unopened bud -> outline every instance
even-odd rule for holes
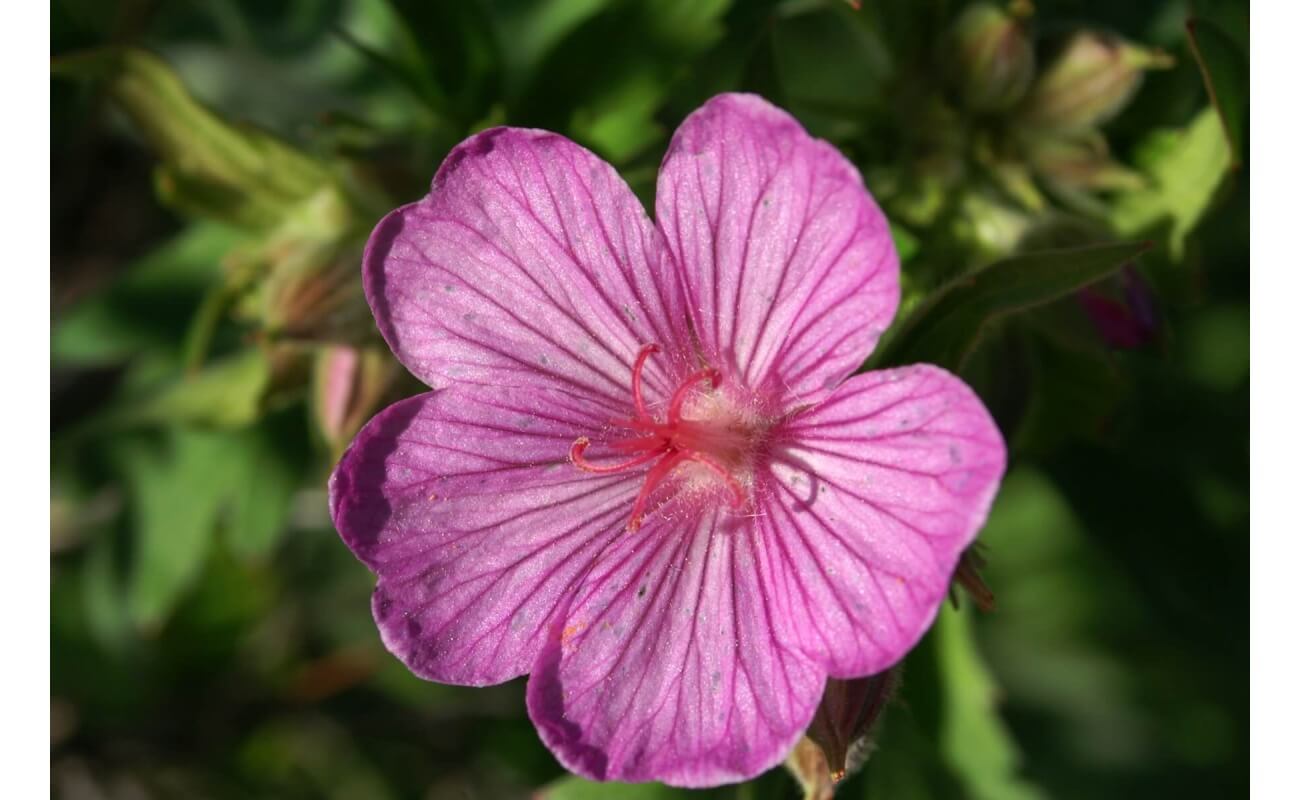
[[[1139,87],[1145,70],[1166,68],[1172,65],[1172,59],[1162,51],[1145,48],[1111,35],[1083,30],[1073,35],[1031,88],[1021,119],[1033,127],[1061,131],[1083,131],[1102,125],[1120,112],[1129,102]]]
[[[835,785],[858,769],[870,754],[874,742],[873,733],[898,685],[900,668],[896,667],[868,677],[847,680],[831,679],[827,681],[822,700],[806,733],[787,759],[786,766],[801,784],[808,800],[828,800],[833,796]]]
[[[1084,288],[1077,293],[1076,297],[1099,335],[1109,346],[1118,349],[1137,349],[1155,340],[1159,332],[1159,320],[1154,292],[1138,271],[1129,264],[1115,277],[1100,284]]]
[[[273,339],[350,344],[362,343],[375,338],[375,329],[362,287],[359,255],[352,248],[321,250],[305,245],[302,250],[287,253],[272,266],[263,288],[261,320],[264,331]]]
[[[1028,156],[1034,171],[1051,186],[1069,191],[1116,191],[1141,189],[1145,184],[1145,179],[1138,173],[1114,161],[1110,156],[1108,147],[1102,135],[1094,131],[1071,137],[1046,137],[1034,139],[1030,144]]]
[[[984,581],[980,571],[988,563],[975,545],[963,552],[953,576],[953,584],[950,588],[950,599],[954,607],[959,607],[955,586],[960,585],[967,593],[982,612],[991,612],[995,607],[995,598],[993,593]]]
[[[978,2],[970,6],[959,16],[949,34],[950,51],[945,56],[947,78],[965,107],[974,112],[995,112],[1009,109],[1024,97],[1034,75],[1034,56],[1024,19],[1028,14],[1028,3],[1012,4],[1011,12],[988,2]]]
[[[314,368],[312,402],[315,420],[322,436],[335,453],[341,453],[361,427],[385,402],[392,399],[403,370],[383,346],[364,347],[336,346],[322,349],[317,356]]]

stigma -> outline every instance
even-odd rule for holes
[[[633,365],[631,383],[633,414],[627,418],[613,420],[612,425],[630,431],[630,436],[609,442],[608,447],[627,458],[612,464],[593,464],[584,455],[591,443],[587,437],[579,437],[570,448],[569,459],[578,469],[595,474],[613,474],[645,468],[644,482],[634,502],[626,530],[635,532],[642,525],[653,491],[672,476],[690,472],[692,486],[719,484],[727,489],[733,509],[741,509],[748,501],[746,488],[760,428],[731,409],[717,394],[722,378],[718,370],[708,366],[684,377],[671,396],[660,420],[652,414],[644,398],[642,376],[647,359],[661,350],[656,344],[647,344],[640,349]]]

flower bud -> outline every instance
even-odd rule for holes
[[[978,2],[967,7],[955,23],[949,34],[949,51],[945,56],[945,67],[949,82],[966,108],[981,113],[1003,111],[1013,106],[1024,97],[1034,75],[1034,53],[1022,18],[1027,15],[1027,3],[1010,13],[991,3]]]
[[[1117,349],[1136,349],[1154,341],[1159,333],[1159,320],[1154,291],[1136,269],[1129,264],[1115,278],[1079,291],[1076,297],[1098,334],[1108,346]]]
[[[873,743],[872,734],[897,686],[900,668],[896,667],[868,677],[845,680],[831,678],[827,681],[822,700],[806,733],[789,756],[786,765],[805,790],[805,797],[827,800],[833,796],[835,784],[860,767],[870,753]]]
[[[341,453],[360,428],[393,394],[403,371],[384,347],[367,347],[336,346],[322,349],[317,356],[314,368],[312,402],[315,421],[324,439],[335,453]]]
[[[305,243],[302,247],[287,253],[271,269],[263,288],[261,318],[263,328],[270,338],[346,344],[362,343],[375,338],[375,329],[362,287],[358,253],[351,248],[321,247],[316,243]]]
[[[1114,161],[1103,137],[1095,132],[1073,137],[1047,137],[1033,140],[1027,156],[1035,172],[1050,185],[1076,191],[1112,191],[1141,189],[1146,183],[1140,174]]]
[[[1034,84],[1024,105],[1022,121],[1037,128],[1059,131],[1083,131],[1105,124],[1125,107],[1139,87],[1145,70],[1170,67],[1173,60],[1162,51],[1144,48],[1111,35],[1090,31],[1081,31],[1068,39],[1061,51]]]

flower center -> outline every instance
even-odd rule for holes
[[[611,465],[596,465],[586,460],[585,452],[591,443],[587,437],[579,437],[570,448],[569,458],[576,467],[591,473],[608,474],[632,470],[651,463],[627,524],[628,531],[639,530],[653,490],[681,468],[694,467],[694,476],[714,485],[719,481],[730,491],[733,508],[743,507],[747,498],[746,485],[759,432],[758,427],[733,410],[716,392],[722,379],[719,371],[712,368],[701,369],[685,377],[671,396],[663,421],[657,421],[649,412],[642,393],[642,372],[649,357],[660,350],[654,343],[641,348],[634,363],[631,384],[635,415],[630,418],[613,420],[613,424],[633,432],[633,436],[609,442],[609,448],[632,457]],[[700,393],[706,385],[716,391],[709,394]],[[690,418],[684,415],[688,408],[692,413]]]

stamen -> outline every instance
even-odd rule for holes
[[[649,415],[642,395],[642,373],[645,363],[651,354],[660,352],[658,345],[651,343],[643,346],[639,352],[634,363],[632,373],[632,391],[634,403],[639,419],[648,419]]]
[[[570,448],[569,457],[574,466],[584,471],[597,474],[609,474],[627,470],[656,459],[661,455],[661,451],[652,451],[619,464],[604,466],[594,465],[587,461],[583,455],[590,443],[588,437],[579,437]]]
[[[680,422],[681,411],[685,401],[694,385],[705,380],[711,380],[716,388],[720,374],[716,369],[705,368],[689,375],[678,388],[672,397],[668,413],[668,425],[674,425]]]
[[[667,455],[646,473],[645,482],[634,503],[630,519],[627,525],[627,531],[636,532],[641,526],[645,511],[645,507],[654,488],[660,483],[681,463],[688,458],[688,454],[679,452]]]

